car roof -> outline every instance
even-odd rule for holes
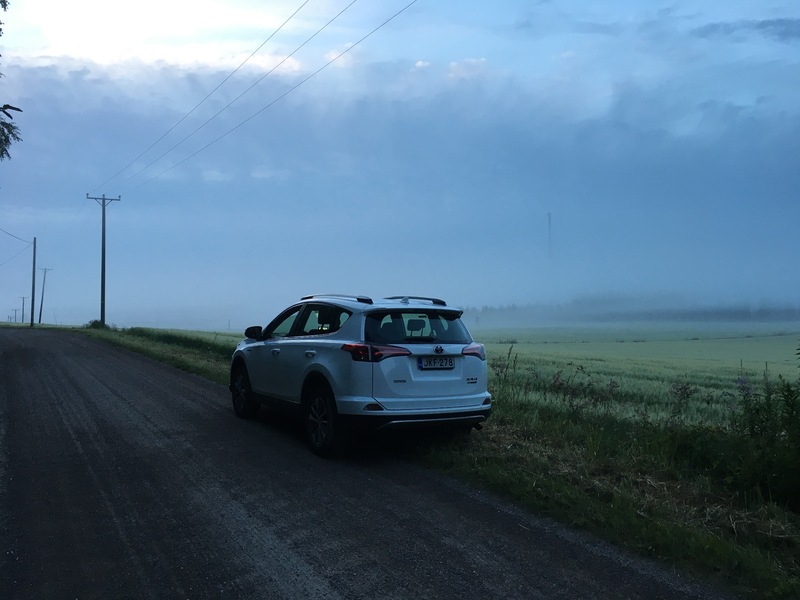
[[[448,307],[445,301],[438,298],[408,295],[404,296],[394,296],[383,298],[373,299],[369,296],[361,295],[331,294],[314,294],[301,297],[301,302],[329,302],[344,306],[356,311],[367,312],[374,310],[383,310],[391,308],[418,310],[442,309],[451,312],[462,313],[460,309],[453,307]]]

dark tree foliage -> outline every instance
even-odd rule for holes
[[[18,128],[13,122],[13,117],[9,111],[21,112],[21,109],[9,104],[3,104],[0,108],[0,160],[10,159],[10,155],[8,149],[13,142],[21,141]],[[0,7],[5,12],[8,7],[8,0],[0,0]],[[3,23],[0,21],[0,37],[3,33],[2,27]],[[3,73],[0,73],[1,78]]]

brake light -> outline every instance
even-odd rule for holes
[[[404,348],[395,346],[386,346],[361,343],[354,343],[350,344],[344,344],[341,349],[350,353],[354,361],[365,362],[379,362],[386,358],[397,356],[402,356],[411,355],[410,351]]]
[[[485,349],[483,345],[478,343],[473,342],[467,346],[462,349],[462,355],[469,356],[475,356],[484,361],[486,360]]]

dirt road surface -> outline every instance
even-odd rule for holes
[[[729,598],[723,593],[519,509],[434,472],[406,463],[390,452],[373,452],[368,444],[335,460],[319,459],[308,451],[293,428],[264,416],[249,422],[234,417],[226,387],[73,333],[0,327],[0,596],[3,600],[152,598],[315,599],[648,599]]]

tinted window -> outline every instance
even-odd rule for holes
[[[350,316],[350,312],[340,307],[325,305],[310,305],[301,319],[300,325],[298,329],[298,335],[312,335],[332,333],[338,330]]]
[[[285,337],[289,335],[295,320],[300,311],[303,306],[298,306],[286,311],[280,315],[267,326],[267,333],[265,337]]]
[[[469,343],[471,340],[457,313],[431,310],[427,311],[398,311],[372,312],[367,315],[365,329],[365,339],[370,342],[391,344],[404,343]]]

